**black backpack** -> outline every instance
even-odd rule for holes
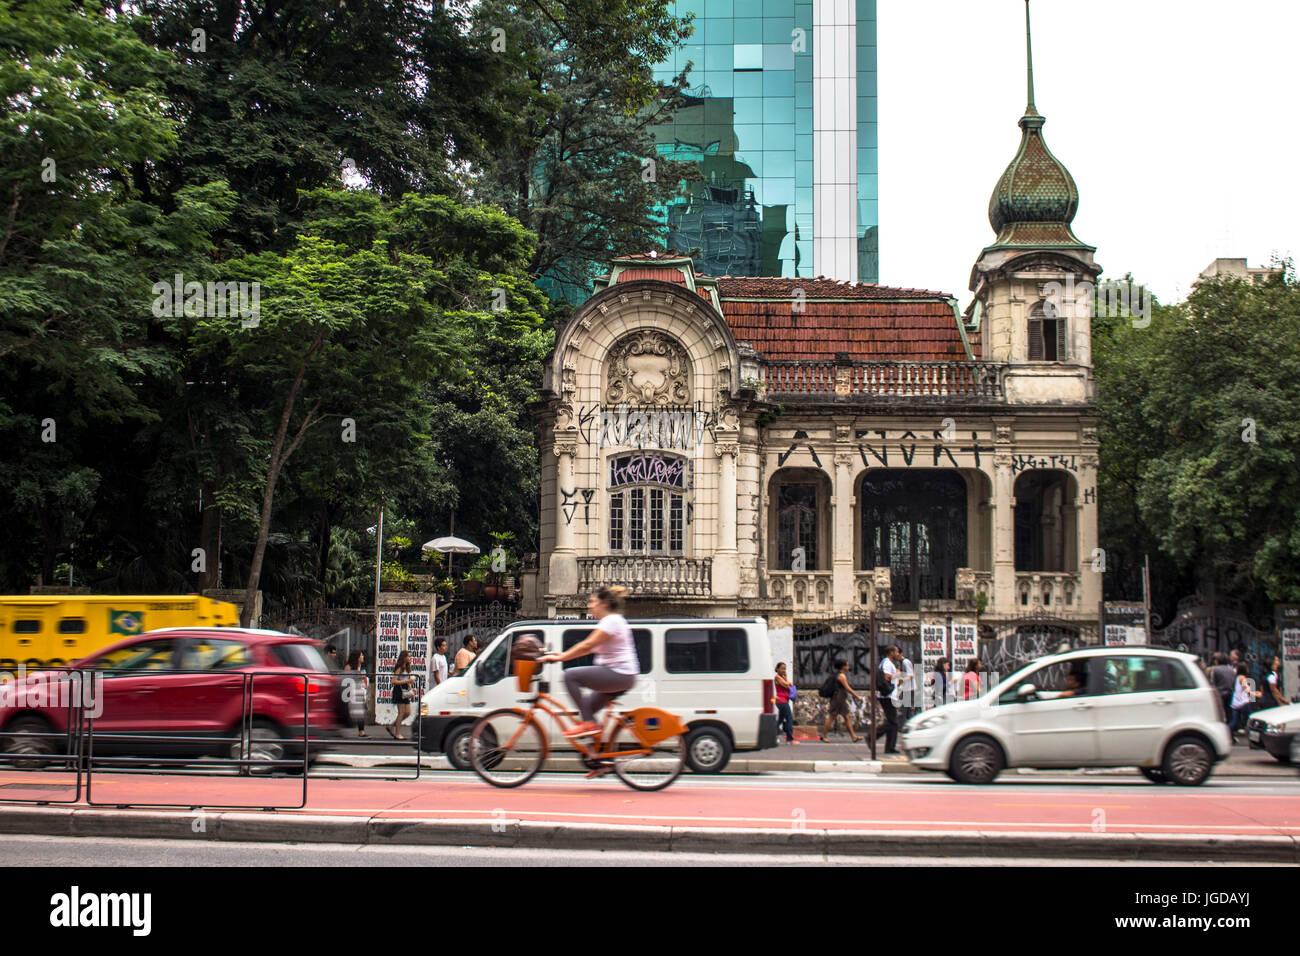
[[[877,669],[876,682],[876,691],[881,696],[892,696],[895,684],[885,672],[882,665]]]
[[[833,696],[838,685],[838,671],[827,678],[821,687],[819,692],[822,699],[828,699]]]

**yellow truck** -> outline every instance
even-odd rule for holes
[[[44,666],[59,666],[71,663],[125,637],[165,627],[186,626],[238,626],[238,608],[232,604],[196,595],[34,595],[30,596],[0,596],[0,675],[12,674],[22,665],[29,671]]]

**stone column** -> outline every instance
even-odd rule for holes
[[[1016,607],[1015,584],[1014,516],[1015,499],[1013,495],[1014,481],[1011,455],[998,454],[995,458],[994,500],[993,607],[999,613],[1012,613]]]
[[[739,568],[737,554],[737,475],[736,471],[738,448],[736,441],[721,440],[715,443],[714,451],[719,460],[718,505],[718,529],[717,544],[712,561],[712,588],[714,596],[735,598],[739,591]]]
[[[1097,570],[1093,570],[1094,552],[1099,546],[1098,514],[1096,485],[1098,460],[1096,456],[1085,456],[1082,461],[1083,467],[1080,474],[1076,516],[1076,533],[1078,548],[1078,569],[1080,577],[1080,595],[1075,604],[1082,614],[1091,616],[1096,614],[1102,596],[1103,574],[1100,563]]]
[[[853,500],[853,455],[847,452],[835,452],[835,472],[833,494],[834,517],[832,598],[833,606],[838,610],[847,610],[856,603],[854,579],[852,508]]]
[[[575,476],[576,439],[557,440],[552,449],[558,459],[556,489],[556,543],[549,562],[549,591],[553,594],[576,594],[579,584],[573,521],[576,517],[577,503]]]

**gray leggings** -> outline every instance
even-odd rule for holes
[[[594,722],[596,714],[606,706],[615,693],[631,689],[636,684],[636,675],[624,675],[603,666],[588,666],[568,669],[563,673],[569,695],[576,702],[583,721]],[[584,693],[584,689],[592,690],[591,694]]]

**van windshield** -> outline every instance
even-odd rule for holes
[[[509,642],[504,636],[496,641],[477,661],[476,674],[476,682],[480,685],[488,685],[496,683],[506,676]]]

